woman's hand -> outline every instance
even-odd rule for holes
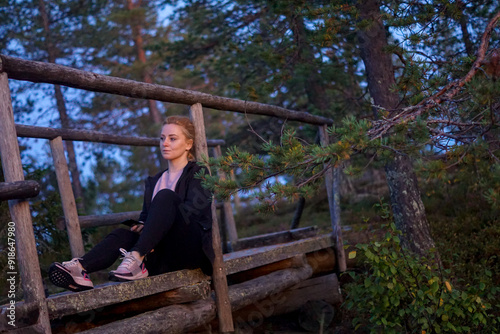
[[[144,226],[144,224],[135,224],[137,225],[133,225],[130,230],[133,232],[135,232],[139,234],[140,234]]]

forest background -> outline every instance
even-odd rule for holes
[[[335,144],[326,150],[329,161],[341,169],[341,221],[346,230],[373,229],[385,220],[375,208],[385,208],[388,201],[394,209],[405,190],[386,186],[385,176],[402,166],[410,166],[405,177],[418,179],[418,195],[425,209],[411,215],[413,222],[402,224],[404,214],[393,212],[397,227],[403,231],[409,226],[429,225],[429,235],[422,238],[426,250],[437,248],[443,265],[461,285],[484,283],[483,293],[500,284],[500,228],[499,91],[500,61],[498,28],[488,26],[500,9],[496,1],[453,1],[435,0],[395,1],[284,1],[251,1],[41,0],[2,0],[0,7],[0,53],[7,55],[65,65],[104,74],[275,105],[332,118],[336,126],[330,132]],[[70,88],[10,80],[16,123],[57,127],[88,129],[120,134],[156,137],[165,115],[188,113],[183,106],[80,91]],[[66,142],[66,149],[80,215],[141,210],[143,179],[162,168],[156,149],[134,148]],[[315,157],[316,128],[292,122],[205,109],[208,138],[226,140],[226,148],[236,146],[261,160],[280,162]],[[242,193],[242,204],[236,206],[239,237],[288,229],[299,197],[306,198],[302,225],[316,225],[328,232],[330,220],[325,192],[310,177],[308,183],[292,172],[272,180],[292,186],[295,190],[262,186],[267,192],[262,201],[275,207],[272,219],[248,212],[255,203]],[[70,258],[66,233],[57,229],[55,222],[63,214],[47,142],[20,139],[26,178],[40,181],[43,192],[31,202],[43,275],[52,261]],[[87,249],[109,231],[105,228],[82,230]],[[9,220],[6,202],[1,203],[2,236]],[[235,173],[240,182],[255,182],[258,176],[249,181],[240,167]],[[238,149],[227,154],[241,167]],[[313,175],[323,159],[306,171]],[[409,244],[418,244],[416,237],[408,237]],[[480,39],[488,28],[487,43]]]

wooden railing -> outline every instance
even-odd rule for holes
[[[77,256],[83,254],[80,226],[63,148],[62,140],[85,140],[124,145],[140,145],[149,146],[154,142],[136,138],[129,138],[124,141],[117,136],[85,130],[79,130],[36,128],[23,125],[15,126],[8,82],[8,78],[13,79],[56,84],[97,92],[114,94],[137,98],[190,105],[190,116],[195,125],[197,138],[203,138],[196,143],[197,159],[202,154],[208,155],[208,142],[204,141],[205,135],[202,106],[220,110],[242,113],[272,116],[295,121],[318,125],[322,144],[328,145],[326,126],[333,124],[332,120],[307,113],[259,103],[221,97],[204,93],[107,76],[79,70],[60,65],[31,61],[0,55],[0,135],[0,148],[5,179],[6,182],[25,181],[16,136],[26,136],[37,132],[39,137],[49,139],[55,165],[72,253]],[[39,314],[38,325],[44,333],[50,333],[50,324],[40,272],[28,201],[10,200],[9,205],[12,219],[16,224],[16,239],[19,265],[26,303],[38,306]],[[216,302],[221,332],[229,332],[233,330],[225,267],[222,256],[218,222],[213,208],[214,219],[213,232],[215,257],[213,281],[216,293]],[[334,192],[334,175],[331,169],[326,175],[326,185],[331,213],[333,234],[336,241],[336,261],[339,271],[345,271],[346,264],[340,227],[338,217],[338,199]]]

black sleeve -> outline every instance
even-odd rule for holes
[[[212,218],[211,203],[212,197],[210,191],[202,187],[202,180],[193,176],[197,173],[193,173],[192,177],[188,181],[186,197],[182,205],[182,213],[185,219],[189,220],[189,222],[195,222],[201,225],[204,230],[209,230],[212,226]],[[206,172],[206,168],[202,170]]]

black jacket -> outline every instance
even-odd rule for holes
[[[202,245],[204,252],[213,265],[214,253],[212,243],[212,236],[211,232],[212,228],[211,193],[201,185],[201,179],[195,178],[194,175],[203,169],[207,174],[206,168],[200,166],[195,162],[189,161],[182,173],[176,185],[175,192],[181,198],[182,202],[179,209],[187,223],[196,223],[203,230]],[[149,209],[152,201],[152,195],[156,184],[158,180],[165,171],[162,171],[154,176],[146,178],[145,187],[143,208],[139,220],[145,222],[147,218]]]

